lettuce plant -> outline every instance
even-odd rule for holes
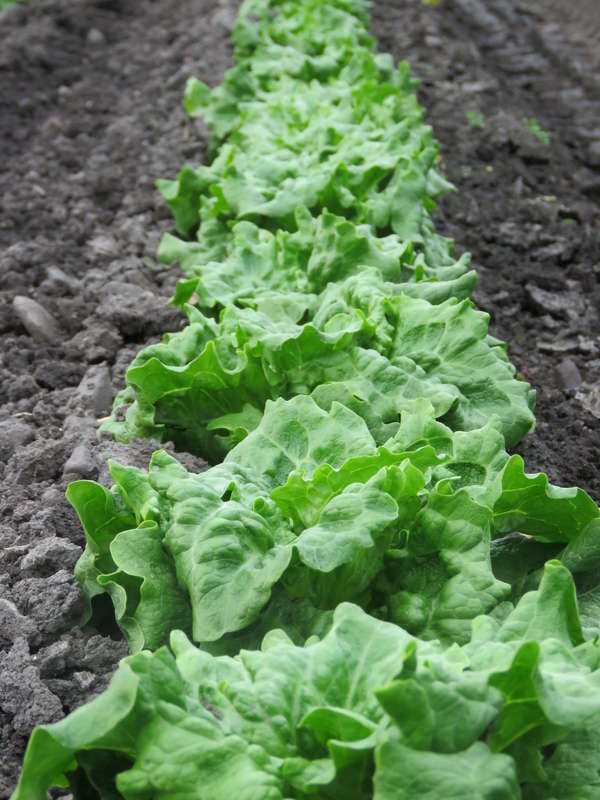
[[[592,758],[600,743],[600,650],[596,642],[585,641],[578,618],[572,577],[561,564],[549,561],[538,590],[525,594],[513,611],[475,618],[471,642],[446,649],[437,642],[422,642],[397,625],[381,622],[349,603],[337,606],[328,634],[297,647],[281,630],[267,634],[260,650],[243,650],[237,657],[217,657],[197,648],[178,630],[170,635],[170,647],[125,658],[106,692],[59,723],[38,727],[32,737],[15,800],[44,800],[46,785],[69,782],[84,796],[136,798],[238,797],[251,800],[315,797],[387,800],[450,797],[517,800],[522,797],[591,798],[600,781],[597,761]]]
[[[125,442],[135,435],[174,441],[176,445],[214,462],[259,422],[267,400],[307,393],[326,409],[336,399],[363,416],[379,444],[398,428],[400,413],[417,397],[428,397],[441,418],[457,430],[483,426],[492,414],[499,415],[507,444],[517,443],[533,423],[533,394],[526,383],[517,380],[501,346],[487,335],[488,316],[473,309],[468,299],[458,303],[453,296],[437,304],[394,291],[377,270],[369,270],[328,287],[320,296],[276,292],[256,293],[246,307],[226,306],[218,322],[189,307],[190,326],[139,353],[126,374],[129,387],[118,397],[116,413],[103,427]],[[123,418],[121,406],[131,404]]]
[[[241,88],[235,80],[212,92],[195,81],[188,87],[187,106],[191,113],[205,112],[212,124],[223,101],[221,88],[239,113],[213,163],[193,169],[187,165],[175,181],[159,183],[182,233],[197,231],[197,241],[184,242],[169,234],[160,247],[161,260],[178,259],[187,277],[174,296],[180,306],[192,299],[209,318],[188,310],[190,327],[139,354],[127,375],[128,388],[117,397],[114,417],[103,427],[125,443],[133,436],[151,436],[216,462],[257,422],[267,399],[322,392],[348,403],[348,382],[362,385],[353,395],[369,414],[379,415],[373,404],[373,375],[385,373],[387,404],[383,424],[395,424],[407,398],[427,397],[452,427],[465,430],[484,424],[493,412],[501,417],[507,446],[515,445],[532,426],[533,393],[523,381],[517,381],[499,343],[487,336],[485,317],[466,302],[474,285],[474,274],[467,272],[468,258],[454,261],[451,242],[435,234],[429,215],[434,198],[451,187],[436,171],[437,146],[417,104],[406,65],[395,69],[389,59],[377,56],[354,9],[314,2],[299,10],[297,4],[245,6],[235,33],[239,66],[246,65],[247,78]],[[315,47],[328,64],[341,32],[349,26],[354,34],[341,37],[354,44],[330,73],[311,79],[282,62],[274,73],[271,60],[284,52],[311,59]],[[338,398],[332,385],[342,374],[346,384]],[[384,362],[363,350],[374,350],[388,361]]]
[[[194,305],[213,313],[228,305],[248,302],[255,294],[270,290],[293,293],[321,293],[330,283],[339,283],[352,276],[359,275],[367,268],[376,269],[392,294],[402,292],[434,302],[453,296],[460,298],[467,296],[474,284],[475,272],[467,272],[469,261],[468,253],[457,261],[448,253],[440,252],[432,264],[412,242],[402,240],[394,234],[377,238],[368,224],[357,225],[343,217],[325,210],[316,218],[303,206],[296,206],[294,214],[296,230],[292,232],[280,229],[273,233],[245,220],[221,232],[218,251],[211,245],[205,229],[200,234],[200,241],[187,242],[168,233],[163,237],[158,254],[160,260],[167,264],[177,259],[187,277],[178,287],[174,300],[180,306],[194,297]]]
[[[578,539],[593,541],[600,514],[594,502],[581,490],[562,490],[549,486],[545,476],[526,476],[520,457],[507,455],[498,417],[481,429],[456,433],[435,419],[433,407],[419,400],[387,441],[378,444],[362,417],[335,400],[326,412],[309,396],[299,395],[288,401],[269,402],[258,426],[230,451],[223,463],[199,474],[189,473],[177,460],[160,450],[154,454],[148,472],[112,463],[113,488],[109,491],[91,481],[72,483],[67,494],[80,515],[87,537],[87,548],[75,571],[91,596],[107,591],[132,650],[165,644],[173,627],[184,628],[195,641],[234,652],[241,642],[255,648],[273,620],[293,620],[287,635],[302,642],[339,602],[350,601],[423,637],[448,643],[469,641],[472,619],[519,597],[525,588],[536,585],[543,561],[564,551],[571,564]],[[501,565],[508,544],[530,554],[525,569],[500,581],[493,572],[496,551]],[[522,543],[536,542],[535,552]]]

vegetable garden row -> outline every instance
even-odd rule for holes
[[[527,475],[521,457],[506,454],[533,426],[533,393],[508,361],[503,343],[488,334],[488,317],[470,303],[475,281],[467,256],[455,260],[452,242],[436,234],[430,216],[436,197],[451,188],[437,170],[438,148],[415,97],[408,67],[374,51],[365,0],[245,0],[234,33],[235,65],[214,91],[191,79],[185,107],[208,122],[215,138],[210,163],[159,183],[182,238],[164,236],[158,258],[179,263],[184,273],[173,300],[188,314],[188,326],[138,354],[105,428],[123,442],[139,436],[170,442],[214,464],[200,475],[159,449],[147,471],[112,463],[112,489],[85,480],[71,484],[67,493],[85,528],[87,547],[75,570],[90,599],[108,593],[130,650],[106,692],[62,721],[33,731],[14,800],[43,799],[49,786],[70,786],[75,798],[229,800],[455,798],[591,798],[600,797],[600,510],[582,490],[552,488],[544,475]]]

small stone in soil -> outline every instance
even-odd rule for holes
[[[572,390],[577,388],[582,382],[582,377],[578,368],[574,361],[568,358],[560,362],[555,369],[555,373],[559,386],[566,390]]]
[[[541,341],[537,343],[537,348],[542,352],[554,354],[559,354],[573,353],[579,351],[579,343],[571,338],[556,342]]]
[[[88,31],[87,38],[87,42],[92,45],[102,45],[105,41],[105,37],[103,33],[96,28],[92,28]]]
[[[93,478],[98,476],[98,468],[94,459],[85,445],[80,444],[76,446],[71,455],[65,464],[63,471],[63,475],[76,476],[83,478]]]
[[[74,399],[80,403],[86,410],[96,418],[103,416],[109,412],[112,404],[114,393],[111,380],[110,369],[104,364],[98,364],[89,367],[76,390]]]
[[[525,294],[528,306],[541,315],[548,313],[555,317],[565,318],[574,317],[581,317],[585,312],[585,302],[583,297],[579,292],[575,291],[549,292],[531,283],[525,285]]]
[[[52,344],[58,343],[61,339],[61,330],[59,324],[49,312],[42,306],[31,298],[19,295],[13,299],[13,307],[17,315],[28,332],[34,339]]]
[[[557,260],[561,263],[566,263],[572,257],[574,250],[573,244],[565,239],[560,239],[555,242],[539,249],[535,252],[535,256],[538,261],[548,261]]]

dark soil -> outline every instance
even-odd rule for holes
[[[170,228],[170,216],[154,188],[155,177],[172,177],[186,161],[200,162],[207,139],[202,125],[186,119],[181,102],[185,79],[192,73],[209,83],[217,84],[230,61],[230,35],[236,0],[180,0],[176,7],[166,0],[45,0],[5,11],[0,17],[0,431],[0,796],[7,799],[15,783],[27,738],[34,724],[56,720],[103,688],[127,648],[108,624],[102,631],[76,627],[87,611],[72,569],[84,543],[81,529],[63,494],[69,479],[106,477],[107,457],[145,465],[153,443],[126,448],[95,436],[96,420],[107,412],[129,361],[140,347],[183,322],[165,303],[178,275],[156,264],[155,253],[161,233]],[[455,239],[459,250],[471,249],[480,278],[476,302],[492,315],[492,333],[509,341],[511,358],[538,390],[538,430],[521,447],[530,471],[545,470],[560,485],[579,484],[600,499],[600,349],[598,313],[600,302],[600,88],[587,64],[576,20],[559,26],[560,7],[547,0],[444,0],[436,7],[409,0],[376,3],[372,28],[382,48],[408,60],[421,81],[420,96],[443,147],[443,165],[460,192],[444,200],[437,214],[439,228]],[[552,138],[547,146],[523,124],[533,117]],[[37,301],[51,316],[22,301],[12,304],[16,294]],[[470,125],[465,111],[481,112],[481,128]]]
[[[436,215],[438,231],[454,238],[459,252],[470,250],[479,276],[476,303],[491,315],[491,333],[507,341],[510,359],[537,390],[537,430],[519,446],[529,472],[546,471],[554,484],[582,486],[600,501],[600,76],[592,67],[599,54],[592,40],[588,51],[580,45],[585,28],[554,0],[520,3],[516,0],[446,0],[435,6],[409,1],[391,0],[375,4],[373,26],[380,48],[408,61],[421,82],[419,96],[442,147],[443,166],[459,192],[444,199]],[[535,136],[525,123],[534,118],[542,131]],[[545,131],[551,136],[548,146],[539,138]],[[593,31],[600,31],[600,8]]]
[[[107,456],[146,466],[154,445],[126,448],[95,437],[96,419],[106,414],[128,363],[138,349],[161,333],[182,326],[182,316],[167,306],[177,275],[156,265],[155,253],[161,233],[170,227],[170,215],[154,187],[156,177],[172,177],[187,160],[202,161],[206,142],[205,129],[188,120],[181,106],[185,81],[192,72],[211,84],[219,83],[231,60],[230,35],[237,3],[208,0],[181,0],[176,7],[166,0],[49,0],[7,10],[0,17],[0,406],[0,696],[0,798],[7,798],[15,785],[27,738],[34,724],[55,720],[103,689],[127,647],[119,638],[76,627],[87,609],[72,570],[84,543],[81,528],[63,493],[71,479],[106,477]],[[16,294],[36,300],[54,319],[38,319],[39,311],[25,308],[25,320],[38,339],[31,336],[12,306]]]

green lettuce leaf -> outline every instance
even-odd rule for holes
[[[164,236],[159,249],[159,259],[166,263],[177,259],[187,278],[178,288],[174,301],[180,307],[190,300],[199,308],[210,309],[234,303],[251,303],[253,296],[266,290],[319,293],[331,283],[340,283],[369,269],[384,283],[388,294],[405,293],[439,303],[450,296],[463,297],[470,295],[474,285],[475,272],[467,272],[469,260],[468,253],[456,262],[442,258],[434,264],[427,263],[409,242],[404,242],[396,235],[377,238],[368,224],[358,225],[325,209],[316,219],[303,206],[294,209],[296,232],[280,230],[273,234],[245,220],[233,225],[230,236],[231,242],[225,257],[219,251],[217,259],[211,260],[212,251],[199,242],[185,242],[169,234]]]
[[[172,633],[170,647],[125,658],[107,691],[61,722],[37,728],[28,747],[23,772],[12,800],[42,800],[48,787],[69,778],[82,784],[110,764],[103,781],[112,784],[115,798],[196,796],[199,789],[217,800],[235,795],[248,799],[302,797],[315,792],[326,798],[459,797],[503,798],[558,797],[565,786],[569,797],[593,797],[598,781],[599,650],[596,642],[581,642],[568,591],[569,573],[556,563],[549,566],[539,591],[524,599],[502,623],[482,616],[476,624],[473,641],[462,648],[418,641],[396,625],[376,620],[349,603],[338,606],[328,634],[303,646],[293,645],[282,631],[270,631],[259,651],[243,651],[236,658],[216,657],[194,647],[181,631]]]
[[[399,741],[390,740],[383,745],[378,753],[374,800],[410,800],[417,797],[426,800],[437,800],[442,797],[451,797],[457,800],[519,800],[522,796],[519,788],[514,765],[508,756],[492,753],[483,742],[477,742],[461,753],[430,753],[409,749]]]
[[[600,511],[594,502],[581,488],[561,488],[550,485],[546,474],[527,475],[524,471],[523,459],[519,456],[513,456],[503,470],[499,495],[494,504],[494,528],[499,533],[517,530],[546,542],[569,542],[589,528],[590,524],[597,521],[600,516]],[[593,530],[598,530],[597,524]]]
[[[385,577],[379,587],[385,593],[391,619],[413,633],[428,638],[439,638],[445,642],[466,642],[470,635],[472,620],[479,615],[491,612],[508,594],[510,587],[495,578],[491,568],[490,553],[491,511],[473,500],[465,489],[453,493],[446,483],[441,483],[429,496],[414,525],[409,531],[406,547],[389,551]]]
[[[187,472],[176,460],[159,451],[153,457],[148,472],[113,464],[110,469],[118,486],[110,492],[84,482],[71,499],[84,520],[88,500],[99,496],[104,504],[95,510],[95,527],[107,531],[99,553],[93,528],[76,572],[90,598],[102,591],[111,595],[117,619],[133,650],[164,643],[174,623],[190,631],[195,641],[210,643],[213,652],[229,652],[235,641],[256,645],[266,630],[258,618],[268,608],[268,618],[277,624],[276,608],[286,609],[280,590],[285,590],[292,607],[328,611],[344,600],[354,601],[424,638],[466,643],[474,617],[499,611],[506,602],[537,586],[545,559],[558,555],[561,548],[521,536],[490,542],[494,515],[511,462],[505,451],[497,419],[474,431],[454,432],[436,419],[434,407],[426,401],[415,401],[384,445],[377,444],[363,418],[335,400],[326,411],[306,394],[288,400],[268,401],[258,424],[228,454],[224,463],[198,475]],[[595,584],[590,584],[597,560],[595,530],[588,527],[564,554],[564,563],[575,565],[582,584],[590,587],[586,629],[592,624]],[[577,525],[578,510],[567,505],[560,520],[566,531]],[[126,518],[113,528],[114,507],[102,499],[118,497]],[[555,500],[552,496],[535,513],[552,519]]]
[[[123,420],[123,405],[132,401],[131,393],[118,397],[112,418],[102,426],[125,442],[136,436],[151,436],[216,461],[255,427],[267,400],[311,393],[319,405],[327,409],[336,400],[362,416],[380,445],[397,431],[400,413],[409,409],[416,398],[428,397],[437,412],[454,429],[470,430],[485,425],[493,415],[508,445],[519,440],[532,425],[532,395],[528,385],[516,379],[499,346],[489,346],[486,316],[472,310],[468,303],[449,300],[437,305],[403,295],[390,297],[378,276],[367,271],[325,291],[322,296],[265,294],[255,299],[256,308],[226,307],[218,323],[189,307],[190,325],[181,332],[165,336],[165,342],[142,349],[127,372],[127,382],[136,395]]]

